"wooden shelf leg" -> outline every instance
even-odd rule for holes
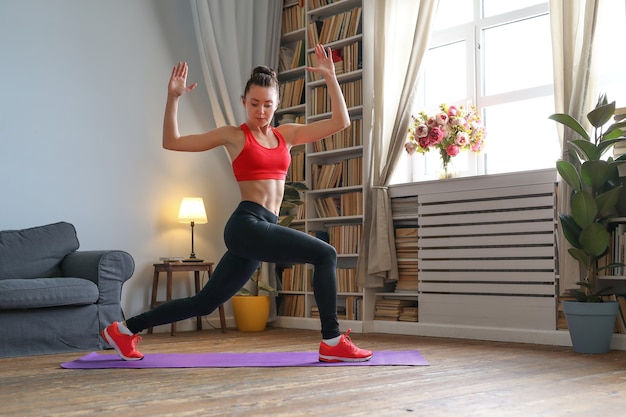
[[[200,291],[200,275],[199,271],[194,271],[195,289],[195,294],[197,295]],[[203,330],[202,329],[202,316],[197,316],[196,319],[196,329],[199,331]]]
[[[172,300],[172,284],[173,286],[172,279],[173,272],[170,269],[167,273],[167,287],[166,298],[166,302]],[[171,336],[175,336],[176,334],[176,322],[172,322],[171,325]]]
[[[158,290],[159,272],[155,269],[153,276],[153,284],[152,288],[151,301],[150,308],[154,308],[156,306],[157,294]],[[153,327],[149,327],[148,330],[148,334],[152,334],[153,332]]]

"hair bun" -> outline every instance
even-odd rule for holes
[[[252,75],[253,76],[257,74],[263,74],[271,76],[272,78],[276,78],[276,72],[271,68],[267,66],[258,66],[253,70]]]

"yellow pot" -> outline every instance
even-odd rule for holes
[[[235,320],[238,330],[244,332],[262,332],[265,328],[269,317],[270,307],[270,297],[266,295],[255,296],[243,295],[241,296],[234,296],[231,298]]]

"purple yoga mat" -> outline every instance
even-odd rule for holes
[[[143,360],[135,361],[124,361],[115,354],[101,354],[94,352],[76,360],[63,363],[59,366],[68,369],[138,368],[188,368],[211,367],[221,368],[244,367],[297,367],[322,366],[424,366],[429,364],[416,349],[407,351],[375,351],[371,360],[364,362],[352,362],[332,363],[318,362],[318,352],[264,352],[242,353],[213,353],[191,354],[146,354]]]

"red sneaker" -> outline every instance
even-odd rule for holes
[[[121,358],[127,361],[143,360],[144,355],[136,349],[136,345],[141,339],[141,337],[137,335],[129,336],[120,332],[118,326],[118,322],[113,322],[102,331],[102,336],[117,352]]]
[[[319,348],[319,361],[324,362],[361,362],[368,361],[373,356],[372,351],[361,349],[352,343],[349,336],[351,330],[350,329],[343,335],[341,335],[340,342],[335,346],[330,346],[322,341]]]

